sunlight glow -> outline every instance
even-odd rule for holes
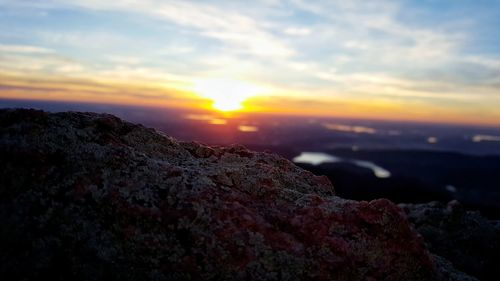
[[[221,111],[233,111],[242,109],[243,107],[242,103],[248,98],[256,95],[260,90],[257,86],[236,80],[222,79],[207,79],[196,82],[194,88],[196,93],[203,97],[207,98],[213,101],[212,106],[215,109]]]

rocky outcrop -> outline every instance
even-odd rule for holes
[[[500,273],[500,267],[497,266],[500,259],[500,230],[490,221],[481,216],[478,212],[466,211],[460,203],[452,200],[449,204],[444,204],[437,202],[433,202],[425,204],[399,204],[407,214],[410,221],[415,227],[418,232],[423,236],[430,251],[449,260],[454,267],[471,275],[477,277],[481,280],[497,280]]]
[[[0,110],[0,275],[10,280],[38,280],[48,278],[60,280],[389,280],[438,280],[444,278],[418,235],[411,227],[401,209],[389,201],[383,199],[366,202],[345,200],[335,196],[331,183],[324,177],[318,177],[275,155],[250,151],[240,146],[210,147],[195,143],[180,142],[147,128],[122,121],[113,116],[88,113],[61,113],[53,114],[32,110]]]

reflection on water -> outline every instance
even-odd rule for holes
[[[315,165],[319,165],[323,163],[331,163],[340,162],[343,160],[342,159],[325,153],[315,152],[303,152],[298,156],[294,158],[293,157],[293,162],[300,163],[305,163]]]
[[[376,177],[381,178],[387,178],[391,176],[391,173],[387,170],[379,166],[378,166],[372,162],[366,161],[356,160],[352,160],[352,164],[353,163],[361,167],[368,168],[372,170]]]
[[[446,185],[445,188],[448,192],[454,193],[457,192],[457,188],[455,186],[451,185]]]
[[[258,127],[256,126],[244,125],[240,125],[239,127],[238,125],[238,130],[242,132],[256,132],[258,131]]]
[[[210,124],[215,125],[225,125],[228,123],[226,119],[218,118],[214,116],[206,114],[189,114],[184,116],[185,119],[199,121],[204,121]]]
[[[209,120],[209,123],[215,125],[223,125],[227,124],[227,120],[223,119],[218,119],[217,118]]]
[[[428,137],[427,140],[428,143],[431,144],[436,144],[438,142],[438,138],[436,137]]]
[[[391,176],[391,173],[387,170],[379,166],[372,162],[359,160],[344,159],[326,153],[318,152],[303,152],[298,156],[293,158],[293,162],[298,163],[303,163],[315,165],[319,165],[325,163],[330,163],[347,162],[352,163],[360,167],[371,169],[376,177],[381,178],[387,178]]]
[[[375,134],[376,130],[373,128],[366,127],[362,126],[352,126],[340,124],[326,123],[324,124],[323,125],[325,129],[344,132],[360,133],[371,134]]]
[[[476,135],[472,138],[473,142],[482,142],[487,141],[496,142],[500,142],[500,136],[484,135]]]
[[[206,114],[188,114],[184,116],[185,119],[192,120],[205,121],[213,119],[214,117],[210,115]]]

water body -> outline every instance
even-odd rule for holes
[[[371,169],[376,177],[381,178],[387,178],[391,176],[391,173],[387,170],[379,166],[372,162],[369,161],[355,160],[350,161],[358,166]]]
[[[371,169],[376,177],[381,178],[387,178],[391,176],[391,174],[388,170],[381,167],[372,162],[368,161],[352,159],[343,159],[339,157],[325,153],[319,152],[302,152],[300,155],[293,158],[293,162],[298,163],[305,163],[313,165],[319,165],[325,163],[335,163],[346,162],[354,164],[360,167]]]
[[[328,153],[314,152],[303,152],[298,156],[293,158],[293,162],[298,163],[305,163],[315,165],[319,165],[325,163],[333,163],[340,162],[344,161],[341,158],[327,154]]]

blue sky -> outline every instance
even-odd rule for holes
[[[189,94],[197,80],[211,78],[233,79],[259,86],[263,91],[253,99],[256,108],[297,112],[305,102],[314,110],[324,115],[370,116],[376,118],[438,120],[477,123],[500,124],[500,100],[500,28],[500,1],[299,1],[262,0],[257,1],[180,1],[140,0],[113,1],[83,0],[66,1],[60,0],[0,0],[0,76],[4,78],[2,96],[65,97],[88,97],[99,101],[95,83],[110,85],[133,83],[135,88],[125,93],[120,90],[106,92],[108,99],[131,99],[148,97],[171,99],[196,99],[196,94]],[[79,82],[78,93],[71,92]],[[57,95],[49,90],[58,87]],[[93,90],[84,93],[90,84]]]

